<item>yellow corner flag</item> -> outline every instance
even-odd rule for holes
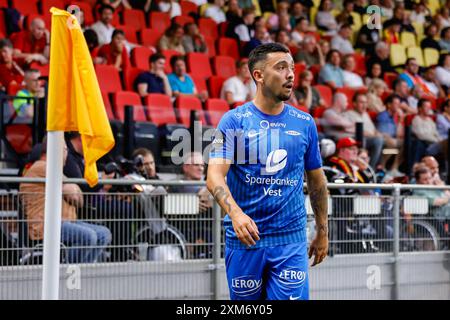
[[[102,98],[91,57],[82,31],[76,18],[66,11],[51,7],[52,19],[51,36],[50,67],[48,97],[47,126],[47,131],[77,131],[81,134],[85,164],[84,177],[91,187],[98,183],[98,174],[95,162],[110,151],[114,145],[114,140]]]

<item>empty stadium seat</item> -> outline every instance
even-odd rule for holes
[[[313,81],[312,83],[313,85],[317,83],[318,79],[318,76],[322,67],[320,64],[316,64],[318,65],[311,65],[309,69],[310,73],[311,71],[313,75]]]
[[[218,26],[216,22],[212,19],[208,18],[200,18],[198,21],[199,30],[202,35],[210,37],[216,39],[219,37]]]
[[[32,129],[29,125],[23,124],[13,124],[5,126],[5,133],[6,139],[9,145],[17,155],[26,155],[31,151],[32,147]]]
[[[152,11],[151,13],[150,11],[149,22],[149,27],[153,29],[160,30],[163,32],[169,27],[171,23],[170,16],[169,14],[162,12],[158,12]]]
[[[225,80],[226,79],[220,76],[212,76],[208,79],[209,95],[212,98],[220,98],[220,95],[223,84]]]
[[[180,15],[182,16],[177,16],[172,20],[176,23],[182,26],[183,26],[188,23],[193,23],[196,21],[190,16]]]
[[[42,78],[43,77],[48,77],[49,75],[49,64],[43,65],[39,64],[41,63],[34,62],[30,64],[30,69],[35,69],[39,71]]]
[[[208,49],[207,53],[210,58],[216,56],[215,38],[206,36],[204,36],[205,42]]]
[[[134,9],[127,9],[122,12],[123,19],[123,23],[129,27],[133,28],[135,31],[146,28],[146,24],[144,12],[142,10]]]
[[[130,59],[131,57],[131,63],[134,67],[139,68],[144,70],[148,70],[149,68],[149,59],[153,52],[152,50],[146,47],[134,47],[136,48],[132,49]]]
[[[360,53],[354,53],[353,56],[355,60],[355,72],[361,76],[363,77],[366,75],[367,71],[366,62],[366,56]]]
[[[188,16],[190,13],[197,14],[198,10],[198,6],[194,3],[190,1],[186,0],[181,0],[180,2],[180,6],[182,11],[182,15]]]
[[[135,67],[131,67],[126,69],[124,75],[124,79],[125,89],[128,91],[133,91],[135,90],[134,86],[134,82],[138,75],[143,72],[148,71],[148,68],[144,70],[145,69],[133,68]]]
[[[427,67],[431,66],[436,65],[438,64],[439,56],[439,51],[433,48],[425,48],[423,52],[424,56],[424,66]]]
[[[22,15],[37,14],[39,14],[38,7],[38,1],[40,0],[11,0],[11,3],[12,7],[19,11]]]
[[[173,50],[162,50],[161,52],[165,57],[166,59],[165,64],[165,68],[164,70],[166,74],[172,73],[172,68],[170,64],[170,60],[172,56],[181,55],[181,53],[177,51]]]
[[[298,86],[300,74],[305,70],[307,69],[306,64],[302,63],[296,63],[294,66],[294,87],[296,87]]]
[[[141,29],[140,33],[140,37],[141,43],[144,46],[151,46],[157,48],[158,46],[159,39],[160,39],[162,35],[162,31],[161,30],[151,29]]]
[[[229,23],[228,21],[225,21],[223,22],[218,25],[219,37],[225,37],[225,36]]]
[[[195,75],[195,73],[193,74],[189,74],[189,75],[192,79],[198,92],[208,91],[207,85],[206,83],[206,79],[203,77]]]
[[[325,85],[315,85],[314,87],[319,93],[321,97],[324,101],[325,103],[325,107],[330,107],[332,104],[332,94],[333,96],[332,90],[329,86]]]
[[[7,31],[5,21],[5,14],[3,10],[0,10],[0,33],[1,33],[5,36],[7,35]]]
[[[224,78],[229,78],[236,75],[236,61],[232,58],[228,56],[217,56],[212,59],[212,64],[213,70],[215,75],[220,76]]]
[[[190,114],[192,110],[198,111],[199,117],[201,120],[203,125],[206,125],[207,123],[205,119],[205,115],[203,111],[201,102],[198,98],[190,96],[179,96],[175,102],[175,107],[177,111],[178,122],[189,128],[190,123]]]
[[[229,56],[236,60],[240,60],[239,48],[236,40],[232,38],[229,38],[223,37],[218,39],[218,54],[221,55],[225,56]]]
[[[122,87],[118,70],[114,66],[108,65],[96,65],[95,68],[96,73],[100,88],[102,92],[110,93],[120,91],[122,91]]]
[[[422,67],[424,66],[424,62],[422,50],[420,47],[408,47],[407,50],[407,57],[410,58],[415,58],[418,64]]]
[[[63,0],[41,0],[41,14],[45,16],[46,15],[51,13],[49,11],[51,7],[55,7],[59,9],[67,9],[65,5],[65,1]]]
[[[392,66],[397,66],[404,65],[407,59],[405,48],[403,45],[399,44],[391,44],[390,47],[390,61]]]
[[[230,110],[228,103],[225,100],[221,99],[216,99],[210,98],[212,99],[207,99],[205,103],[205,110],[207,111],[207,115],[209,119],[209,123],[216,128],[221,118],[226,112]]]
[[[192,52],[187,54],[187,71],[190,73],[194,73],[194,71],[197,76],[200,76],[206,78],[212,76],[212,72],[210,64],[208,55],[202,53]]]
[[[8,0],[0,0],[0,8],[7,8],[8,6]]]
[[[107,114],[109,120],[115,120],[116,118],[112,109],[111,104],[110,102],[108,93],[104,92],[102,92],[102,97],[105,108],[105,110]]]
[[[417,46],[415,33],[403,31],[400,36],[400,42],[403,46],[408,47],[413,47]]]
[[[140,96],[136,93],[131,91],[120,91],[113,94],[113,105],[116,117],[123,122],[124,118],[124,110],[126,105],[130,105],[134,107],[134,121],[147,121],[147,118],[141,102]]]
[[[147,106],[148,116],[148,120],[158,125],[173,124],[177,123],[175,114],[170,97],[166,95],[162,94],[148,94],[145,98],[145,105]]]

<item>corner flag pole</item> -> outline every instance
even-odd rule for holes
[[[47,139],[47,153],[46,174],[45,197],[44,235],[43,277],[42,286],[42,300],[59,300],[59,280],[60,258],[61,220],[62,196],[63,158],[63,153],[64,133],[61,131],[49,131]]]

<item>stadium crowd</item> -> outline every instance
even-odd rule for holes
[[[107,113],[111,121],[123,121],[124,105],[144,105],[143,117],[138,121],[152,122],[160,126],[174,122],[187,124],[182,109],[195,109],[203,113],[205,124],[215,126],[226,111],[252,99],[256,89],[249,72],[246,59],[251,50],[262,43],[279,42],[289,47],[295,61],[295,91],[288,103],[312,115],[318,126],[325,166],[339,170],[352,182],[388,182],[393,181],[442,184],[447,172],[447,142],[450,122],[450,1],[422,0],[366,0],[322,1],[222,0],[92,0],[73,3],[81,9],[78,15],[95,66]],[[51,6],[63,8],[70,4],[63,0],[47,0],[19,1],[0,1],[0,79],[1,96],[16,95],[11,112],[16,117],[12,123],[31,121],[35,105],[25,98],[45,96],[49,57]],[[67,162],[79,164],[64,173],[69,177],[81,177],[83,167],[76,137],[67,139],[69,153]],[[203,165],[196,162],[183,167],[183,174],[193,180],[203,179]],[[373,28],[374,21],[367,12],[368,6],[379,6],[381,17],[381,28]],[[151,177],[155,177],[159,156],[140,150],[151,159]],[[200,194],[203,212],[211,206],[203,190],[186,190]],[[114,236],[102,234],[99,246],[114,240]],[[407,139],[412,161],[408,166],[404,150]],[[123,207],[117,214],[124,220],[132,209]],[[364,124],[360,142],[356,140],[358,122]],[[101,206],[114,206],[102,198]],[[99,253],[85,255],[94,261]],[[449,200],[445,193],[439,205]],[[405,138],[408,131],[412,139]],[[66,200],[74,206],[76,201]]]

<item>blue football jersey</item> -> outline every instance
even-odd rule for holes
[[[227,183],[233,197],[244,213],[254,220],[260,232],[260,239],[253,248],[281,245],[305,240],[306,211],[304,203],[303,186],[304,171],[318,169],[322,164],[315,122],[311,116],[285,103],[282,113],[275,115],[269,115],[261,112],[251,101],[226,113],[222,118],[218,126],[217,134],[209,158],[221,158],[233,160],[227,175]],[[241,249],[246,247],[238,239],[232,227],[231,220],[227,214],[224,220],[224,226],[226,230],[226,245],[230,248]]]

